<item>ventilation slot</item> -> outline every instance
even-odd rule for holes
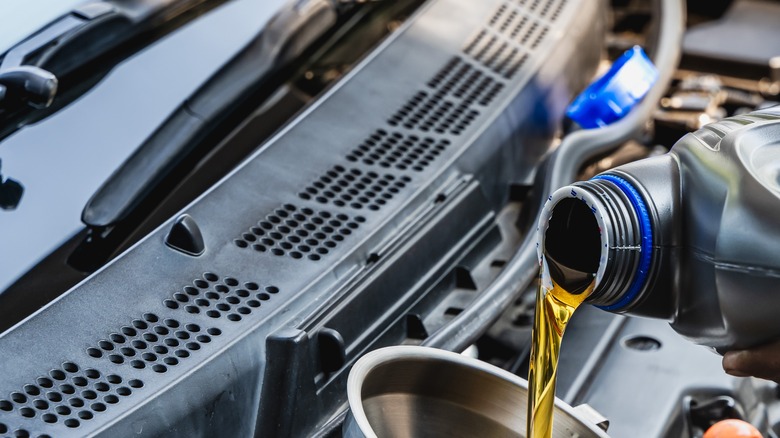
[[[358,169],[347,169],[337,165],[299,194],[300,199],[311,200],[324,204],[331,203],[339,207],[350,207],[356,209],[368,208],[370,210],[377,211],[403,189],[412,180],[407,176],[397,177],[391,174],[380,175],[374,172],[363,172]],[[376,153],[369,154],[381,158]]]
[[[452,101],[441,99],[437,94],[422,101],[413,101],[410,110],[403,109],[387,122],[393,127],[402,126],[408,129],[418,129],[424,132],[434,131],[440,134],[449,133],[458,135],[479,115],[479,111],[470,108],[469,103],[456,104]]]
[[[529,22],[529,20],[527,16],[523,16],[515,25],[512,29],[510,34],[509,37],[513,40],[517,38],[525,28],[526,26]]]
[[[557,7],[560,7],[562,2],[555,0],[551,0],[545,2],[540,12],[539,13],[540,17],[547,17],[549,12],[552,10],[557,9]],[[557,5],[555,4],[558,3]]]
[[[539,31],[537,35],[533,42],[531,48],[535,48],[542,42],[548,31],[548,27],[542,27],[540,33]]]
[[[510,80],[528,58],[528,54],[524,51],[516,44],[509,41],[503,41],[495,36],[491,36],[487,31],[480,31],[464,49],[465,53],[470,55],[477,61],[494,72]],[[528,31],[532,31],[531,26],[526,26],[528,19],[523,16],[512,29],[511,34],[513,39],[519,34],[523,39]]]
[[[415,95],[398,111],[388,120],[388,124],[394,127],[403,127],[407,129],[443,134],[447,133],[457,135],[461,134],[476,118],[480,113],[475,107],[488,105],[503,88],[503,84],[488,76],[460,58],[456,57],[446,64],[427,84],[432,91],[420,91]],[[498,56],[486,61],[492,64],[498,61]]]
[[[453,57],[427,84],[431,88],[437,88],[443,81],[449,77],[462,62],[459,57]]]
[[[353,162],[361,162],[367,165],[378,165],[385,168],[395,168],[401,170],[411,169],[415,171],[421,172],[434,160],[444,152],[451,143],[445,139],[436,139],[432,137],[421,137],[413,135],[405,135],[399,132],[388,133],[384,130],[378,130],[346,156],[347,160]]]
[[[545,18],[550,11],[554,11],[548,19],[553,23],[558,17],[566,3],[566,0],[534,0],[530,2],[530,8],[529,5],[529,0],[514,0],[515,7],[531,12],[536,12],[540,17]],[[505,11],[511,6],[507,4],[503,4],[497,9],[496,13],[502,9]],[[492,25],[494,20],[492,19],[488,22]]]
[[[492,26],[496,25],[501,19],[507,11],[509,9],[509,5],[505,3],[499,7],[491,18],[488,25]]]
[[[280,291],[276,286],[269,286],[262,288],[257,283],[251,282],[242,283],[234,278],[228,277],[221,279],[214,273],[205,273],[203,278],[195,279],[191,285],[183,287],[182,291],[173,294],[172,299],[166,300],[164,304],[170,308],[182,308],[189,313],[194,314],[202,313],[211,318],[217,319],[224,318],[230,321],[237,322],[261,308],[263,303],[269,300]]]
[[[537,22],[533,22],[526,32],[525,32],[520,40],[520,44],[522,45],[526,45],[539,27],[539,25]]]
[[[49,424],[63,424],[68,428],[77,428],[84,422],[91,420],[97,415],[144,386],[144,381],[137,379],[124,380],[121,376],[114,374],[105,375],[94,368],[82,369],[73,362],[64,362],[60,368],[53,369],[47,374],[40,376],[31,383],[24,386],[21,390],[10,393],[8,399],[0,399],[0,412],[15,412],[22,417],[37,420]],[[16,429],[14,436],[29,436],[29,432],[24,429]],[[0,433],[6,433],[10,430],[7,424],[0,422]]]
[[[289,256],[295,259],[306,258],[313,261],[317,261],[337,247],[338,243],[342,241],[361,225],[366,220],[361,216],[352,217],[344,213],[335,214],[325,211],[316,212],[309,208],[298,208],[290,204],[286,204],[267,216],[248,231],[243,234],[241,238],[234,240],[234,244],[240,248],[251,248],[258,252],[268,253],[278,256]]]
[[[549,32],[548,22],[556,21],[566,3],[566,0],[520,0],[513,3],[506,2],[501,4],[485,26],[465,45],[463,52],[486,67],[506,78],[512,78],[527,60],[530,51],[538,48],[545,39]]]
[[[566,4],[566,0],[559,0],[559,2],[553,13],[550,18],[550,21],[556,21],[563,9]]]
[[[494,36],[490,36],[489,39],[487,32],[483,38],[474,45],[475,49],[475,53],[473,55],[475,60],[479,61],[484,63],[485,58],[487,58],[487,54],[491,52],[494,48],[498,42],[498,38]]]
[[[467,46],[463,49],[464,53],[471,55],[473,54],[475,49],[488,35],[486,31],[482,30],[469,42]]]
[[[150,369],[158,373],[166,373],[169,368],[177,365],[183,360],[189,357],[195,351],[200,350],[203,344],[211,343],[212,337],[221,335],[221,330],[216,328],[202,329],[198,324],[184,324],[177,320],[169,318],[161,322],[157,315],[147,313],[140,319],[135,319],[128,325],[122,327],[116,332],[109,334],[107,339],[100,340],[96,346],[87,349],[87,353],[91,356],[97,358],[105,357],[114,364],[126,364],[137,369]],[[179,308],[179,302],[167,299],[164,304],[170,308]]]
[[[499,33],[505,33],[515,21],[518,18],[521,22],[520,16],[517,10],[512,10],[503,21],[501,25],[498,30]]]

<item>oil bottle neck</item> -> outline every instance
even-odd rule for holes
[[[573,293],[584,290],[591,281],[595,280],[593,291],[586,301],[608,311],[620,311],[634,303],[639,297],[648,279],[651,268],[653,241],[652,213],[648,209],[648,205],[637,190],[628,180],[616,175],[607,174],[598,176],[591,180],[577,183],[560,189],[548,198],[541,215],[539,226],[539,256],[545,258],[553,281]]]

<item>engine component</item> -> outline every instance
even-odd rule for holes
[[[588,129],[605,126],[625,116],[646,94],[658,78],[658,72],[641,47],[635,46],[615,61],[609,71],[583,91],[572,103],[567,110],[567,116],[578,123],[582,127]]]
[[[777,85],[780,80],[780,51],[776,43],[780,37],[780,31],[776,25],[780,17],[780,5],[773,1],[757,0],[739,0],[733,2],[731,8],[718,20],[692,27],[688,32],[683,43],[684,57],[683,68],[741,78],[764,78],[769,83],[775,84],[766,90],[775,89],[773,94],[777,94]]]
[[[510,184],[529,185],[541,156],[549,149],[554,131],[571,96],[585,85],[598,63],[604,34],[605,11],[603,2],[547,0],[534,2],[437,0],[427,3],[335,86],[221,182],[181,212],[196,218],[206,249],[196,258],[164,244],[174,220],[167,222],[106,267],[0,337],[4,373],[0,378],[0,424],[3,429],[38,436],[143,435],[300,436],[315,432],[346,402],[346,371],[364,351],[414,340],[436,330],[425,319],[456,286],[468,286],[468,270],[502,238],[494,225],[495,214],[507,201]]]

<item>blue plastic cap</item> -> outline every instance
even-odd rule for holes
[[[567,110],[567,116],[586,129],[602,127],[610,124],[624,117],[646,94],[658,78],[658,71],[641,47],[635,46],[617,59],[607,73],[586,88],[569,106]]]

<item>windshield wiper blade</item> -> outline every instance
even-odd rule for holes
[[[84,4],[49,24],[7,51],[0,62],[0,140],[26,124],[40,120],[71,102],[97,83],[114,66],[131,54],[209,8],[222,4],[227,0],[167,0],[151,2],[144,0],[96,0]]]
[[[218,125],[262,87],[273,89],[268,79],[304,52],[319,38],[335,25],[339,17],[338,4],[330,0],[300,0],[279,12],[258,35],[255,39],[210,78],[162,123],[154,133],[104,183],[87,203],[82,213],[82,221],[92,229],[102,230],[115,225],[126,217],[153,191],[160,181]]]

